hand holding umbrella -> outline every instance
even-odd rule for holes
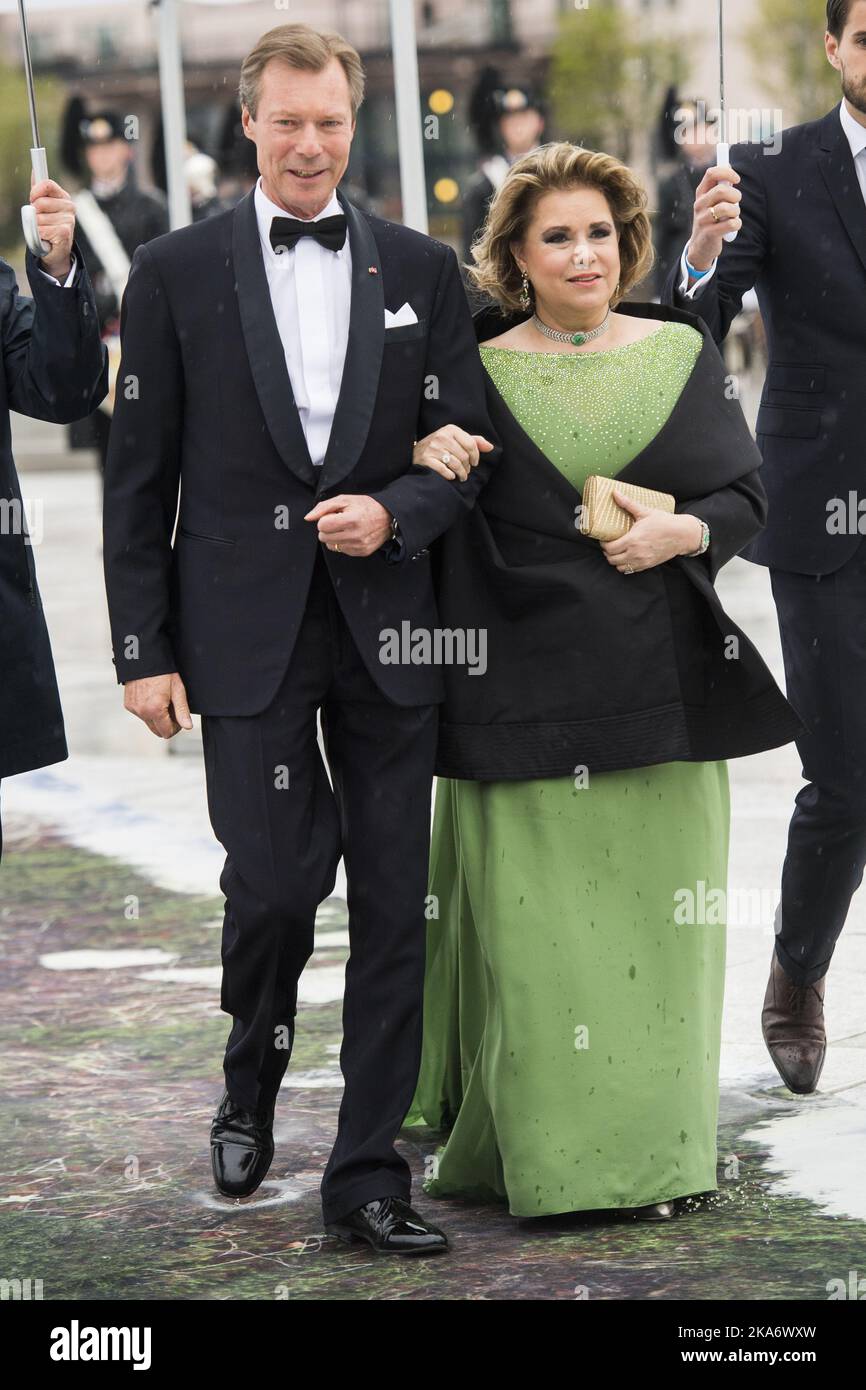
[[[707,169],[696,191],[692,231],[688,249],[688,261],[695,271],[706,272],[721,254],[724,243],[734,241],[742,224],[740,217],[741,194],[736,186],[741,178],[730,165],[730,148],[727,138],[727,117],[725,97],[724,58],[723,0],[718,0],[720,72],[720,139],[717,145],[715,165]]]
[[[64,278],[70,269],[75,225],[75,206],[71,197],[59,184],[49,178],[37,181],[33,174],[29,207],[22,208],[22,222],[26,215],[33,220],[33,245],[28,237],[28,245],[48,273],[58,278]]]
[[[716,156],[716,168],[730,168],[730,145],[728,139],[727,117],[725,89],[724,52],[724,29],[723,0],[718,0],[719,43],[720,89],[720,139],[717,145]],[[724,233],[724,241],[729,243],[735,241],[737,234],[737,229]]]

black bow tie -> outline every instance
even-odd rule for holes
[[[272,218],[270,229],[270,242],[275,251],[279,253],[283,249],[291,249],[302,235],[314,236],[324,248],[337,252],[343,247],[346,235],[346,215],[341,213],[316,220],[307,221],[286,217],[276,216]]]

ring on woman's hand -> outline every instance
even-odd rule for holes
[[[442,456],[441,461],[446,465],[450,463],[451,457],[450,453],[447,450]]]
[[[626,574],[632,574],[636,571],[629,565],[626,565],[623,572]]]
[[[336,552],[340,553],[340,548],[339,543],[335,543],[332,548]]]

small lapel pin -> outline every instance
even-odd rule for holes
[[[377,274],[378,272],[376,266],[368,266],[368,273],[373,274]]]

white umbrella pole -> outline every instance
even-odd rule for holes
[[[724,27],[723,0],[718,0],[719,46],[719,69],[720,77],[719,81],[720,101],[720,139],[717,145],[717,152],[716,167],[730,165],[730,145],[728,139],[728,130],[725,85],[724,46]],[[723,241],[730,243],[736,240],[737,230],[726,233]]]
[[[26,14],[23,0],[18,0],[18,4],[32,137],[31,162],[33,173],[37,182],[48,179],[46,150],[40,146],[33,75]],[[36,210],[31,203],[21,208],[22,227],[26,243],[32,254],[38,258],[50,253],[51,244],[42,240],[39,234]]]
[[[414,11],[414,6],[403,0],[389,0],[391,37],[395,92],[401,193],[404,224],[424,233],[428,232],[427,205],[420,103],[420,93]]]
[[[178,4],[178,0],[155,0],[158,16],[158,46],[162,120],[166,167],[170,224],[172,230],[189,224],[192,219],[190,197],[184,170],[185,163],[186,121]]]

